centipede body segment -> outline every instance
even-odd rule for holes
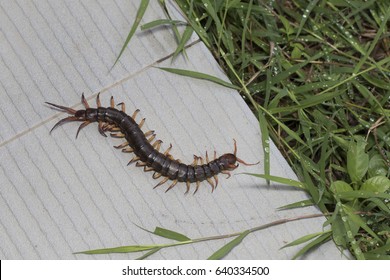
[[[75,121],[82,122],[77,131],[76,136],[77,137],[81,129],[94,122],[98,122],[98,130],[100,134],[106,137],[106,132],[110,132],[111,136],[117,138],[124,138],[124,142],[114,148],[120,149],[125,153],[134,153],[135,155],[128,164],[136,163],[136,166],[143,167],[145,172],[154,171],[153,178],[156,179],[163,177],[161,181],[154,188],[165,184],[168,180],[172,181],[166,191],[170,190],[179,182],[186,182],[186,193],[189,192],[191,183],[196,183],[194,194],[199,190],[200,182],[206,181],[210,184],[213,192],[218,184],[218,174],[223,173],[230,177],[230,172],[238,167],[239,163],[246,165],[253,165],[245,162],[236,156],[237,150],[236,142],[234,139],[234,152],[217,157],[215,150],[211,161],[206,151],[205,158],[194,155],[194,161],[189,165],[182,163],[179,159],[174,159],[170,152],[172,145],[170,145],[166,151],[160,152],[162,140],[156,139],[156,134],[151,130],[144,133],[141,129],[146,119],[142,119],[138,125],[135,120],[139,111],[138,109],[130,116],[125,113],[125,104],[120,102],[121,110],[116,109],[113,97],[111,96],[110,107],[102,107],[98,93],[96,100],[97,108],[91,108],[83,94],[81,99],[85,109],[79,110],[75,110],[71,108],[46,102],[48,105],[65,112],[69,114],[69,116],[57,122],[50,131],[65,123]]]

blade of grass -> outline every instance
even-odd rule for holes
[[[159,67],[158,66],[159,69],[172,73],[197,79],[207,80],[208,81],[230,88],[234,89],[239,90],[240,88],[228,82],[221,80],[221,79],[214,76],[199,72],[182,69],[173,68]]]
[[[140,6],[139,7],[137,11],[136,17],[131,28],[129,33],[121,50],[115,61],[110,70],[111,71],[118,61],[123,53],[125,49],[129,43],[135,32],[147,8],[149,3],[149,0],[141,0]]]

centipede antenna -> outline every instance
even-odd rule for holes
[[[255,163],[247,163],[241,159],[236,157],[237,162],[239,162],[247,166],[249,166],[256,165],[260,163],[260,161]]]
[[[55,104],[48,102],[44,102],[47,104],[51,106],[61,110],[62,111],[66,112],[71,115],[74,115],[77,111],[71,108]]]
[[[233,139],[234,143],[234,156],[236,156],[236,160],[238,161],[236,162],[239,162],[247,166],[249,166],[256,165],[260,163],[260,161],[256,163],[247,163],[241,159],[237,157],[236,155],[237,153],[237,146],[236,141],[237,140]]]
[[[236,141],[233,137],[234,145],[234,154],[236,157],[237,151],[237,146]]]
[[[50,131],[50,133],[56,128],[59,126],[60,126],[65,123],[75,121],[79,121],[79,118],[78,118],[74,116],[71,116],[67,117],[63,119],[62,119],[56,123]]]

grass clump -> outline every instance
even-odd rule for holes
[[[312,199],[310,204],[316,204],[329,218],[326,224],[331,224],[333,239],[337,245],[349,249],[357,259],[389,258],[390,246],[390,190],[390,150],[390,55],[390,8],[382,1],[249,1],[177,0],[190,25],[210,49],[233,83],[241,88],[241,92],[258,117],[264,131],[270,136],[298,175]]]

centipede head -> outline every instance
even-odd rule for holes
[[[91,122],[88,117],[86,113],[86,110],[76,110],[72,108],[59,105],[48,102],[44,102],[47,104],[51,106],[60,111],[68,113],[70,116],[67,117],[62,119],[56,123],[50,131],[50,133],[56,128],[68,122],[80,121],[84,122],[79,126],[76,136],[76,139],[81,129],[83,128]],[[88,111],[89,106],[84,96],[84,94],[82,94],[82,102]]]
[[[234,141],[234,151],[232,155],[232,153],[228,153],[221,156],[220,159],[226,169],[226,170],[231,171],[235,169],[239,166],[239,163],[241,163],[247,166],[255,165],[259,164],[259,162],[255,163],[248,163],[237,157],[237,146],[235,138]]]

